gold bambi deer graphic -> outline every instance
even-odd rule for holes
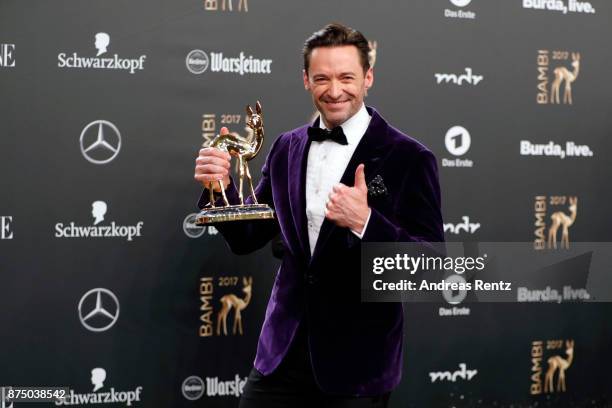
[[[245,309],[250,302],[252,293],[252,277],[247,278],[243,276],[243,288],[242,290],[245,294],[244,299],[239,297],[234,294],[228,294],[221,297],[220,300],[222,306],[217,316],[217,325],[216,329],[217,335],[220,335],[221,323],[223,326],[223,334],[227,336],[227,314],[234,308],[234,321],[232,330],[232,334],[236,334],[237,328],[241,336],[243,333],[241,311]]]
[[[264,136],[262,111],[260,101],[256,102],[255,114],[251,107],[247,105],[246,110],[248,116],[247,125],[254,132],[249,132],[248,136],[244,138],[235,133],[221,134],[215,137],[209,145],[229,153],[233,156],[238,158],[239,175],[239,193],[240,205],[244,205],[243,187],[244,177],[246,176],[248,180],[254,204],[258,204],[254,190],[251,175],[248,166],[248,162],[257,155],[263,144]],[[225,206],[229,205],[222,180],[218,180]],[[211,207],[215,207],[212,183],[209,189]]]
[[[563,225],[561,243],[561,247],[564,248],[569,249],[569,228],[575,221],[577,213],[577,197],[570,197],[569,200],[570,204],[569,208],[571,216],[569,216],[562,211],[555,212],[551,216],[552,223],[549,229],[548,236],[548,248],[557,248],[557,233],[559,226]]]
[[[566,340],[566,348],[567,360],[558,355],[552,356],[547,360],[548,364],[548,369],[545,376],[545,380],[544,393],[550,393],[555,391],[553,382],[555,373],[558,369],[559,372],[557,380],[556,392],[566,391],[565,374],[566,369],[572,364],[574,353],[574,340]]]
[[[551,85],[551,103],[560,104],[559,90],[562,82],[565,81],[563,100],[563,104],[572,104],[572,93],[571,84],[578,78],[580,63],[580,53],[571,53],[573,70],[572,72],[565,67],[558,67],[553,70],[555,77]]]

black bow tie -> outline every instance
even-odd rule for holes
[[[307,131],[309,139],[312,141],[320,141],[331,140],[342,145],[349,145],[346,137],[341,126],[337,126],[331,130],[324,129],[319,127],[309,127]]]

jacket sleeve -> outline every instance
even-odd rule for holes
[[[444,242],[443,224],[441,210],[441,198],[437,166],[435,156],[428,150],[421,150],[417,155],[413,165],[407,173],[402,182],[398,198],[394,203],[393,209],[394,217],[386,216],[372,207],[368,224],[362,238],[362,242]]]
[[[247,254],[263,247],[275,236],[279,233],[280,230],[277,218],[264,220],[234,221],[218,223],[214,225],[221,233],[232,251],[237,254]],[[271,149],[262,168],[262,176],[255,189],[255,194],[259,203],[265,203],[274,209],[274,203],[272,191],[272,186],[270,178],[270,167],[273,162],[274,149],[277,143],[281,138],[279,137],[273,144]],[[234,182],[230,177],[230,183],[226,191],[226,195],[230,204],[235,205],[239,204],[239,194]],[[198,207],[201,209],[209,203],[209,190],[205,188],[198,202]],[[249,189],[245,179],[245,188],[243,193],[249,197],[245,200],[245,204],[253,204],[253,200],[249,193]],[[225,205],[220,195],[216,195],[217,199],[214,205],[219,207]]]

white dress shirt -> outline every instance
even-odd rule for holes
[[[348,145],[343,145],[331,140],[319,141],[313,141],[310,146],[307,162],[306,179],[306,211],[309,242],[311,254],[313,253],[325,215],[326,203],[334,185],[339,183],[358,144],[368,128],[371,118],[363,104],[361,109],[344,123],[340,125],[347,139]],[[370,217],[369,213],[363,230],[359,232],[352,230],[355,235],[362,239]],[[320,127],[326,129],[321,117],[319,123]]]

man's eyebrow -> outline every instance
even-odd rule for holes
[[[346,71],[338,74],[338,76],[354,76],[356,75],[354,71]],[[328,75],[324,73],[313,73],[312,76],[313,78],[320,77],[328,77]]]

